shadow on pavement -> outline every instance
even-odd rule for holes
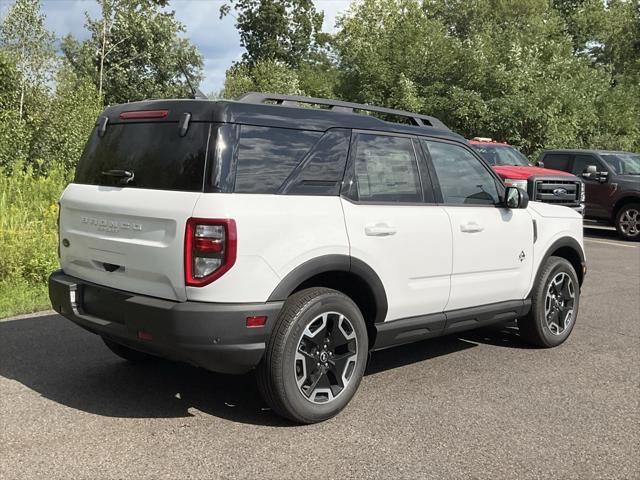
[[[160,360],[156,363],[132,365],[112,354],[96,336],[84,331],[58,315],[0,322],[0,376],[19,382],[47,398],[68,407],[103,416],[131,418],[176,418],[197,415],[195,410],[237,422],[273,426],[288,426],[292,425],[271,412],[260,398],[253,374],[234,376],[213,373],[184,364]],[[523,346],[518,337],[499,329],[485,329],[463,337],[450,336],[421,342],[374,353],[365,373],[369,375],[474,347],[481,343],[519,348]]]

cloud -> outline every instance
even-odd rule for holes
[[[239,59],[243,53],[238,32],[235,28],[235,19],[229,15],[222,19],[219,18],[219,9],[225,0],[172,0],[168,8],[174,11],[177,19],[185,25],[184,36],[197,46],[204,58],[204,80],[199,87],[206,93],[221,89],[223,85],[225,72],[235,60]],[[46,17],[46,27],[60,38],[70,33],[81,40],[87,38],[88,33],[84,27],[86,10],[94,18],[99,16],[99,6],[95,0],[42,0],[42,10]],[[344,13],[352,2],[347,0],[317,0],[316,8],[325,12],[323,30],[331,32],[335,31],[335,21],[338,14]],[[0,16],[4,16],[10,4],[5,3],[6,0],[0,0]]]

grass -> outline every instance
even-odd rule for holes
[[[57,229],[58,199],[67,182],[65,174],[61,171],[53,170],[46,176],[34,176],[31,170],[16,169],[11,175],[0,174],[0,318],[21,313],[26,313],[49,308],[47,293],[47,279],[52,270],[58,269],[57,248]]]
[[[24,281],[16,280],[18,281],[4,281],[0,282],[0,318],[4,318],[26,313],[30,313],[45,310],[51,309],[48,296],[47,285],[43,283],[34,284],[30,284]]]

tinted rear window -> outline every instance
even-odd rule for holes
[[[184,137],[178,136],[178,123],[170,122],[109,124],[103,137],[99,137],[95,128],[92,134],[77,167],[75,181],[77,183],[108,186],[125,186],[129,188],[142,188],[166,190],[202,191],[210,124],[193,122]],[[102,174],[111,170],[126,170],[134,173],[133,180],[124,185],[119,178]]]
[[[322,132],[315,132],[291,129],[242,125],[241,130],[235,184],[235,192],[242,193],[275,193],[321,136]]]

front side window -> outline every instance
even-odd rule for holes
[[[459,146],[446,143],[423,141],[424,144],[430,155],[438,180],[445,204],[497,205],[500,201],[495,179],[483,165],[480,160],[476,158],[467,150]]]
[[[597,171],[601,172],[606,170],[600,161],[594,157],[590,155],[577,155],[574,160],[572,172],[575,175],[580,176],[587,171],[588,166],[595,166]]]
[[[358,200],[363,201],[390,202],[422,202],[422,193],[420,179],[417,167],[415,152],[411,138],[368,134],[360,134],[356,144],[355,167],[355,179]]]

